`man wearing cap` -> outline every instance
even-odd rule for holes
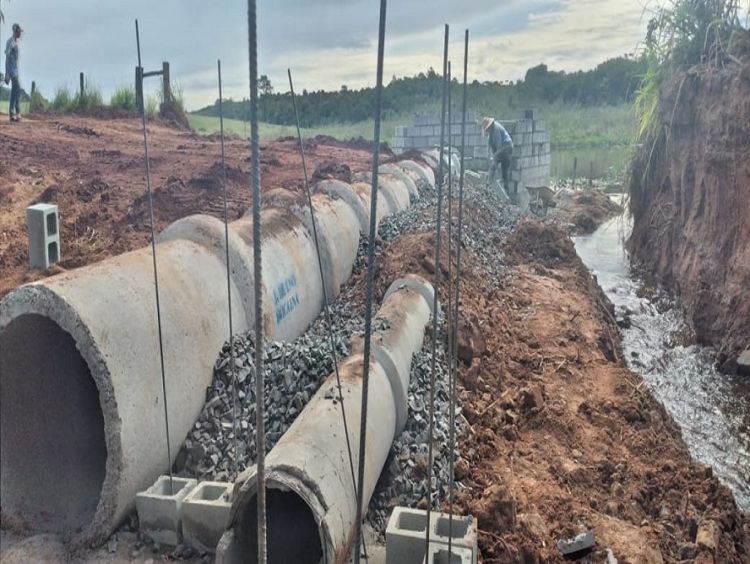
[[[12,82],[9,106],[9,115],[11,121],[16,122],[21,120],[20,113],[20,102],[21,90],[19,78],[19,46],[18,44],[22,34],[22,28],[18,23],[14,23],[12,27],[12,34],[6,43],[5,53],[6,57],[5,62],[5,83]]]
[[[498,178],[498,172],[501,172],[503,184],[506,193],[509,193],[509,175],[510,165],[513,148],[513,141],[506,129],[497,121],[491,117],[484,117],[482,120],[482,127],[485,135],[488,135],[488,142],[491,155],[490,170],[488,180],[488,186],[493,187]]]

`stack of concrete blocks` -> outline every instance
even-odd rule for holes
[[[386,564],[449,564],[476,564],[478,556],[477,535],[477,522],[472,516],[454,516],[451,530],[449,513],[431,512],[430,523],[430,550],[425,556],[425,536],[427,523],[426,512],[422,510],[400,507],[395,507],[391,515],[386,530]],[[451,541],[450,561],[448,551],[449,529]]]
[[[228,524],[231,506],[233,484],[229,483],[207,481],[198,483],[193,479],[172,477],[174,488],[170,488],[170,476],[160,476],[152,487],[136,495],[136,505],[138,513],[140,530],[160,543],[173,546],[182,543],[202,551],[213,552]]]
[[[393,142],[392,149],[399,154],[411,149],[422,150],[436,148],[440,146],[441,122],[439,114],[417,114],[414,119],[414,126],[397,126]],[[467,156],[473,155],[476,147],[484,147],[486,152],[487,142],[477,121],[475,114],[467,111],[466,134],[466,152]],[[451,117],[451,146],[458,150],[461,146],[461,115],[456,110]],[[448,142],[448,124],[446,123],[444,132],[446,146]]]
[[[60,261],[60,247],[58,206],[51,204],[40,203],[27,207],[27,226],[29,246],[29,261],[32,268],[46,269]]]
[[[499,120],[513,138],[514,148],[510,176],[509,193],[521,193],[525,187],[549,186],[551,160],[550,135],[543,120],[535,119],[534,110],[526,110],[522,119],[514,120]],[[417,115],[413,126],[398,126],[396,130],[392,147],[395,152],[401,153],[411,149],[423,150],[438,147],[440,142],[440,115]],[[485,137],[474,113],[467,112],[465,166],[466,170],[485,171],[489,170],[489,153],[487,136]],[[452,117],[451,135],[453,147],[461,149],[461,116],[456,112]]]

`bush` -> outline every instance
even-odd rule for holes
[[[150,119],[156,116],[160,106],[160,96],[156,95],[149,95],[145,101],[145,110],[146,114]]]
[[[30,99],[29,112],[31,113],[43,111],[47,110],[48,103],[43,97],[38,89],[31,93]]]
[[[97,86],[86,84],[83,93],[78,93],[75,97],[73,103],[73,109],[79,111],[85,112],[100,108],[104,105],[101,92]]]
[[[73,99],[68,88],[66,87],[59,87],[56,92],[51,104],[52,111],[62,113],[71,111],[73,108]]]
[[[132,86],[128,87],[118,87],[113,93],[110,100],[110,107],[120,109],[130,112],[135,112],[137,108],[136,96],[134,88]]]

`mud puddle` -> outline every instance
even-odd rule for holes
[[[705,347],[681,344],[687,329],[679,311],[664,297],[644,291],[644,283],[631,276],[629,260],[623,246],[630,229],[627,219],[621,216],[607,221],[592,234],[573,238],[575,247],[582,260],[597,277],[600,285],[615,306],[624,350],[630,369],[640,374],[656,398],[662,402],[681,428],[683,437],[694,459],[712,467],[717,476],[731,489],[739,506],[746,511],[750,511],[750,379],[739,376],[727,376],[714,369],[714,350]]]

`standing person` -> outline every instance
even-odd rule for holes
[[[500,190],[502,195],[509,195],[509,175],[513,144],[512,138],[504,127],[492,117],[484,117],[482,120],[482,127],[485,134],[489,136],[488,141],[491,156],[490,167],[490,171],[488,179],[488,186],[493,187],[498,179],[498,173],[501,172],[504,190]]]
[[[12,27],[12,34],[6,44],[5,53],[6,57],[5,64],[5,70],[6,74],[5,79],[6,83],[11,82],[11,91],[9,105],[9,113],[10,121],[17,122],[21,120],[20,113],[20,102],[21,90],[19,76],[19,41],[22,35],[22,28],[18,23],[14,23]]]

